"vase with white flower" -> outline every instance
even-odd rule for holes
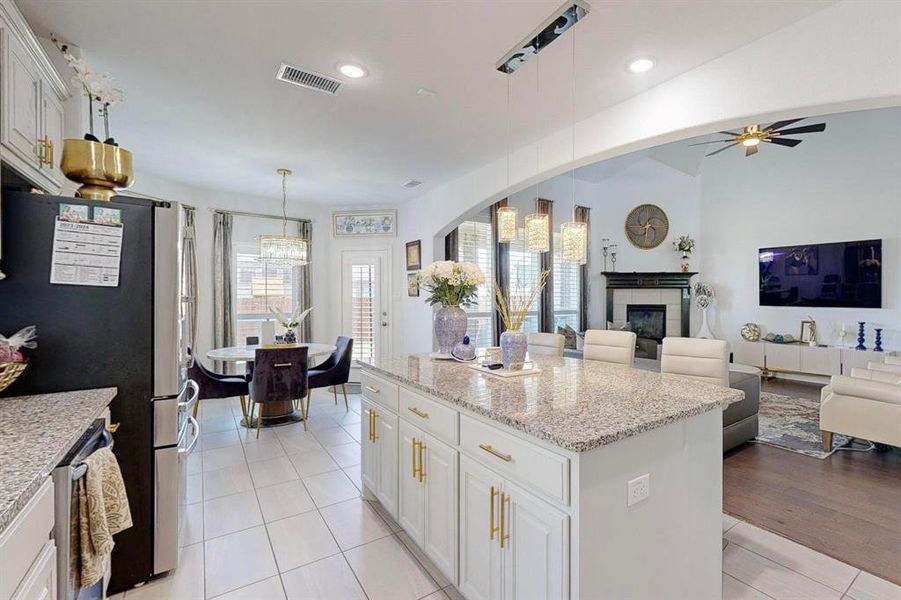
[[[501,359],[504,369],[511,370],[519,370],[523,368],[527,350],[527,335],[521,331],[523,325],[532,305],[543,289],[550,274],[548,269],[539,274],[535,287],[530,290],[524,289],[518,289],[505,292],[499,285],[495,283],[496,306],[504,326],[505,330],[500,336]]]
[[[673,242],[674,250],[681,253],[681,260],[680,267],[682,272],[688,272],[690,267],[689,262],[690,255],[695,246],[695,240],[686,235],[682,235],[678,240]]]
[[[296,330],[314,308],[311,307],[302,311],[299,305],[291,315],[284,314],[270,307],[270,311],[275,317],[278,322],[285,330],[283,337],[285,344],[293,344],[297,342]]]
[[[426,300],[431,306],[440,305],[435,315],[434,331],[438,346],[438,353],[432,356],[436,358],[451,358],[450,353],[456,344],[462,342],[467,329],[467,314],[460,306],[474,306],[478,287],[485,283],[485,276],[479,267],[471,262],[437,261],[425,267],[419,275],[419,286],[429,294]]]
[[[64,139],[63,152],[60,168],[68,179],[84,184],[76,191],[76,196],[93,200],[111,200],[116,194],[116,188],[127,188],[134,183],[133,158],[130,152],[120,147],[110,133],[110,108],[124,101],[125,93],[115,86],[111,74],[94,71],[84,60],[70,52],[69,46],[54,39],[55,43],[74,72],[72,82],[79,87],[87,99],[88,111],[88,130],[82,139]],[[104,138],[102,142],[95,133],[95,113],[103,120]],[[48,151],[52,163],[52,147]]]
[[[714,295],[714,289],[710,284],[702,282],[698,282],[694,284],[695,304],[698,309],[701,313],[701,325],[695,336],[696,338],[715,339],[715,336],[709,326],[708,319],[708,310],[713,301]]]

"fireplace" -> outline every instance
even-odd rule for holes
[[[640,338],[651,339],[661,344],[666,334],[666,305],[654,304],[627,304],[626,311],[627,322],[631,325],[631,330]]]

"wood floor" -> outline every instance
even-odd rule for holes
[[[883,578],[901,584],[901,451],[896,449],[882,453],[838,452],[823,460],[761,444],[746,444],[726,454],[724,461],[724,511],[732,515]],[[776,393],[817,397],[819,386],[778,382],[766,384],[764,390]]]

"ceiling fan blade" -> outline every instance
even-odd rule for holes
[[[710,141],[691,144],[687,145],[690,147],[691,146],[696,146],[709,144],[716,143],[727,143],[732,142],[735,140],[731,139],[729,140],[714,140]]]
[[[746,149],[745,156],[748,157],[753,155],[757,153],[758,151],[758,146],[747,146]]]
[[[816,124],[786,129],[776,132],[780,135],[798,134],[805,133],[820,132],[824,131],[826,127],[826,123],[819,123],[821,124]]]
[[[774,123],[765,128],[764,127],[764,131],[773,131],[797,122],[802,120],[805,118],[795,118],[797,119],[792,119],[780,121]]]
[[[743,133],[741,132],[719,131],[718,133],[726,135],[735,136],[735,137],[739,136]]]
[[[713,152],[706,155],[707,157],[715,155],[723,151],[739,144],[741,142],[735,142],[733,143]]]
[[[763,140],[764,142],[791,147],[794,147],[801,143],[804,140],[797,139],[775,138],[769,138]]]

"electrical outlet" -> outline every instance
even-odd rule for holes
[[[629,481],[627,485],[628,494],[627,499],[627,506],[631,506],[647,499],[650,494],[650,487],[649,474],[645,474],[641,476]]]

